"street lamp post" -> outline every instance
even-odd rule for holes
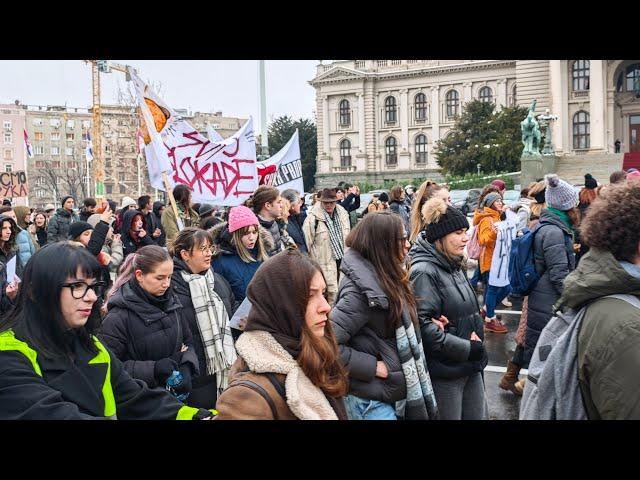
[[[481,165],[479,162],[477,165],[478,176],[480,173],[481,169]]]

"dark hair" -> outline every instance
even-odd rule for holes
[[[621,170],[618,171],[614,171],[610,176],[609,183],[611,184],[615,184],[623,182],[626,178],[628,172]]]
[[[392,212],[383,211],[373,215],[368,215],[358,222],[346,238],[345,245],[351,248],[372,264],[377,274],[377,279],[382,289],[389,299],[390,314],[389,334],[393,333],[402,322],[402,314],[404,307],[408,307],[412,321],[417,324],[416,304],[412,286],[409,280],[409,269],[404,269],[402,264],[405,260],[404,249],[403,224],[401,218]]]
[[[0,207],[0,215],[10,211],[13,211],[13,209],[11,206],[7,205],[2,205],[4,206]]]
[[[500,191],[498,187],[492,184],[487,184],[482,190],[480,196],[478,200],[478,208],[481,208],[482,203],[486,196],[490,193],[495,192],[499,194],[500,194]],[[500,196],[502,200],[502,195],[500,195]]]
[[[624,184],[608,186],[602,193],[590,206],[582,223],[580,230],[580,239],[590,247],[608,251],[619,261],[633,262],[637,259],[638,246],[640,242],[640,187]]]
[[[588,188],[584,187],[585,188],[582,188],[579,194],[579,201],[581,205],[590,205],[595,199],[597,195],[597,193],[595,189]]]
[[[276,188],[263,185],[256,190],[251,198],[245,203],[247,207],[251,208],[257,215],[260,212],[266,203],[273,203],[277,200],[280,195],[280,191]]]
[[[142,210],[147,207],[151,199],[152,198],[148,195],[143,195],[138,198],[137,202],[138,206],[139,209]]]
[[[101,268],[96,258],[83,247],[64,241],[45,246],[35,253],[26,264],[20,289],[13,309],[0,320],[0,331],[5,331],[12,328],[18,338],[26,342],[39,353],[47,357],[57,357],[67,354],[71,349],[68,331],[62,312],[61,301],[62,284],[69,278],[75,278],[79,271],[87,278],[101,279]],[[82,344],[92,352],[98,353],[90,335],[95,334],[100,323],[100,300],[94,303],[91,314],[86,324],[77,330],[78,336]]]
[[[18,232],[17,225],[12,218],[7,216],[3,214],[0,214],[0,231],[1,231],[5,221],[9,223],[11,227],[11,234],[9,240],[6,242],[0,239],[0,250],[6,255],[4,256],[9,256],[12,250],[17,250],[16,245],[16,239]],[[8,209],[11,210],[11,208]]]
[[[397,185],[391,188],[389,196],[391,202],[400,202],[401,200],[402,194],[404,193],[404,189],[401,185]]]
[[[208,231],[194,227],[188,227],[180,231],[174,241],[169,251],[171,255],[181,260],[181,251],[185,250],[192,254],[194,249],[207,241],[210,245],[214,244],[212,236]]]
[[[199,228],[203,230],[208,230],[219,224],[223,222],[221,218],[211,215],[207,217],[200,223]]]
[[[191,195],[192,189],[188,186],[184,184],[179,184],[174,187],[173,191],[173,195],[176,202],[182,205],[186,211],[190,206]]]
[[[86,207],[96,207],[97,205],[97,203],[95,199],[90,197],[89,198],[85,198],[83,202],[85,208]]]
[[[168,252],[164,248],[154,245],[148,245],[139,249],[134,253],[127,256],[120,268],[120,272],[107,296],[107,300],[104,305],[106,309],[109,300],[119,289],[122,285],[126,283],[133,277],[136,270],[141,270],[144,275],[152,272],[156,269],[158,265],[167,261],[173,261]]]

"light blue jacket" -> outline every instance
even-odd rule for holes
[[[21,264],[25,266],[28,261],[31,257],[36,251],[36,248],[34,244],[28,231],[21,229],[16,237],[16,242],[19,249],[18,253]]]

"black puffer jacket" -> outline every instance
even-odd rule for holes
[[[78,216],[70,212],[63,208],[59,208],[54,216],[49,221],[47,231],[47,243],[54,243],[60,241],[66,241],[68,238],[68,233],[71,223],[76,222],[79,220]]]
[[[121,231],[121,238],[123,245],[123,253],[125,259],[130,253],[135,253],[138,249],[148,245],[155,245],[152,235],[153,231],[149,231],[145,215],[138,210],[130,209],[124,213]],[[140,215],[143,222],[142,228],[147,232],[145,236],[139,239],[139,243],[136,243],[130,235],[130,231],[135,215]]]
[[[295,215],[293,214],[289,216],[287,228],[287,231],[289,235],[294,241],[302,253],[308,254],[308,251],[302,227],[306,218],[306,214],[302,213]]]
[[[400,202],[398,201],[394,201],[389,204],[390,210],[395,213],[399,215],[402,219],[406,234],[409,234],[411,230],[410,225],[410,209],[404,201]]]
[[[460,378],[482,371],[487,364],[488,359],[482,343],[469,341],[473,331],[484,341],[484,327],[480,312],[480,308],[473,290],[460,266],[455,266],[438,251],[435,246],[427,241],[423,232],[418,237],[409,254],[411,258],[411,267],[410,278],[413,284],[418,308],[418,313],[424,349],[430,374],[433,378]],[[443,314],[450,322],[443,333],[432,321],[433,317],[437,319]]]
[[[109,301],[108,313],[103,321],[99,337],[107,346],[124,364],[126,370],[132,377],[143,380],[151,387],[159,386],[154,371],[156,362],[165,358],[174,358],[179,365],[189,363],[194,373],[199,374],[199,366],[188,321],[182,314],[182,306],[170,290],[170,300],[163,310],[151,304],[138,293],[130,283],[137,282],[134,277],[129,283],[125,283]],[[180,355],[182,343],[188,347],[188,351]]]
[[[344,275],[339,287],[336,301],[330,317],[340,351],[341,360],[349,372],[349,393],[365,399],[376,400],[391,404],[406,398],[406,383],[397,349],[395,331],[390,325],[389,300],[379,284],[376,272],[372,264],[353,249],[346,249],[340,268]],[[387,379],[375,377],[377,361],[384,361],[389,374]]]
[[[166,247],[166,234],[161,222],[161,217],[159,213],[160,208],[164,207],[164,203],[160,201],[153,202],[153,214],[155,217],[157,228],[161,228],[160,229],[162,233],[156,240],[157,245],[162,247]]]
[[[539,225],[540,230],[535,235],[533,248],[536,270],[542,276],[529,296],[527,325],[525,339],[525,360],[530,360],[541,332],[552,316],[552,308],[562,294],[564,280],[575,267],[575,256],[573,250],[573,238],[571,230],[556,214],[548,210],[543,210],[540,219]]]
[[[192,273],[181,259],[174,257],[174,270],[171,283],[173,291],[180,303],[183,307],[181,311],[181,318],[187,321],[193,337],[194,348],[198,359],[200,371],[203,376],[206,372],[206,358],[203,344],[194,309],[189,285],[183,278],[181,272]],[[238,303],[235,298],[229,283],[220,274],[213,272],[215,281],[214,286],[214,290],[221,298],[230,319],[238,308]]]

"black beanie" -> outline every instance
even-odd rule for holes
[[[384,202],[389,202],[389,197],[387,193],[386,192],[382,192],[379,196],[379,201]]]
[[[68,199],[72,199],[74,198],[70,195],[67,195],[62,198],[61,205],[63,209],[64,207],[64,205]],[[75,199],[74,200],[75,202]]]
[[[441,215],[437,223],[428,224],[425,229],[426,237],[427,241],[431,243],[453,232],[455,232],[461,229],[469,229],[469,222],[463,213],[455,207],[448,206],[445,214]]]
[[[80,221],[76,221],[71,224],[69,228],[68,234],[68,238],[72,240],[76,238],[80,235],[87,230],[93,230],[93,227],[88,222]]]
[[[598,185],[597,182],[591,174],[588,173],[584,176],[585,180],[585,188],[590,189],[596,189]]]

